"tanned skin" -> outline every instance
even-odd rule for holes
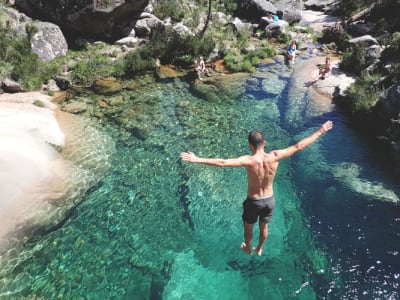
[[[273,188],[273,183],[280,161],[291,156],[307,147],[314,142],[320,137],[333,128],[333,121],[326,121],[319,129],[309,136],[301,140],[295,144],[283,149],[265,152],[266,141],[265,140],[257,147],[249,143],[249,145],[252,155],[246,155],[235,158],[226,159],[218,158],[205,158],[199,157],[190,151],[181,153],[180,156],[184,161],[201,164],[220,167],[245,167],[247,174],[247,197],[251,199],[267,198],[274,195]],[[248,255],[252,254],[251,248],[253,224],[244,223],[244,236],[245,242],[241,244],[241,249]],[[268,224],[260,221],[259,226],[260,231],[258,245],[252,250],[261,257],[264,244],[268,235]]]

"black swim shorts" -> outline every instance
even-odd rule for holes
[[[257,222],[258,216],[260,221],[260,222],[267,223],[271,221],[273,211],[275,207],[275,199],[273,195],[271,197],[255,199],[247,198],[243,203],[243,211],[242,218],[245,223],[249,224],[253,224]]]

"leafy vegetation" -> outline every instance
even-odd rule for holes
[[[163,0],[164,1],[161,1],[155,6],[154,11],[154,15],[161,19],[162,20],[168,17],[170,17],[173,22],[178,22],[184,18],[185,16],[185,12],[183,6],[182,6],[180,1],[176,0],[171,0],[167,1]]]
[[[340,65],[340,69],[350,72],[360,76],[365,67],[365,61],[366,49],[363,45],[357,44],[356,44],[344,51]]]
[[[280,43],[289,44],[292,39],[291,35],[287,33],[282,33],[277,36],[277,41]]]
[[[352,99],[350,108],[353,113],[357,112],[370,113],[373,108],[378,101],[379,100],[379,96],[382,91],[377,84],[381,76],[377,74],[372,75],[365,71],[363,71],[354,84],[347,90],[347,94],[350,99]]]
[[[69,76],[71,81],[74,85],[87,87],[91,86],[94,81],[99,78],[112,76],[116,77],[120,77],[124,74],[123,65],[121,61],[117,60],[111,60],[108,54],[104,54],[96,52],[96,47],[87,46],[85,53],[85,57],[75,62],[72,68]]]
[[[265,41],[262,48],[255,50],[251,51],[247,51],[243,50],[241,51],[236,48],[230,49],[226,52],[224,58],[225,66],[230,70],[234,72],[254,72],[256,67],[260,64],[260,60],[275,55],[275,48],[266,41]]]

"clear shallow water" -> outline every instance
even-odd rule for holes
[[[307,91],[291,86],[291,71],[279,63],[261,67],[248,81],[242,94],[237,99],[210,101],[195,97],[190,84],[178,80],[166,83],[151,83],[141,91],[123,92],[124,107],[123,111],[103,114],[102,127],[117,145],[109,174],[90,192],[62,226],[45,236],[32,241],[15,261],[13,271],[0,281],[0,298],[35,296],[47,299],[326,299],[368,298],[398,299],[400,275],[400,207],[397,201],[400,194],[396,184],[386,176],[363,141],[347,127],[346,122],[335,110],[309,113],[310,101]],[[291,159],[281,163],[275,185],[275,195],[278,203],[271,225],[264,256],[249,258],[240,251],[239,246],[242,241],[241,204],[246,195],[245,171],[241,169],[222,169],[184,163],[179,160],[179,152],[189,149],[202,156],[232,157],[249,152],[246,140],[248,131],[256,127],[263,131],[268,141],[268,149],[284,147],[308,134],[328,118],[334,120],[335,128],[325,137]]]

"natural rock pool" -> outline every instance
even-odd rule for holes
[[[331,104],[312,98],[307,88],[295,83],[292,71],[279,61],[263,65],[248,77],[238,77],[236,98],[226,97],[223,90],[209,101],[199,97],[191,83],[178,79],[162,82],[151,81],[132,91],[126,90],[113,98],[119,109],[104,107],[92,114],[98,117],[96,126],[109,136],[115,147],[110,170],[97,186],[86,193],[84,200],[73,210],[65,222],[50,232],[29,241],[19,255],[7,264],[9,270],[0,280],[0,299],[12,299],[27,296],[49,299],[301,299],[399,299],[400,267],[400,188],[384,171],[367,143],[348,126],[348,122]],[[179,158],[180,151],[191,150],[202,156],[234,157],[248,152],[247,133],[256,127],[265,133],[268,149],[281,148],[297,141],[328,119],[334,120],[334,129],[304,151],[281,163],[274,186],[277,203],[263,257],[247,257],[239,248],[242,241],[241,205],[246,195],[245,171],[241,169],[222,169],[184,163]],[[99,101],[99,95],[82,95],[88,103]]]

